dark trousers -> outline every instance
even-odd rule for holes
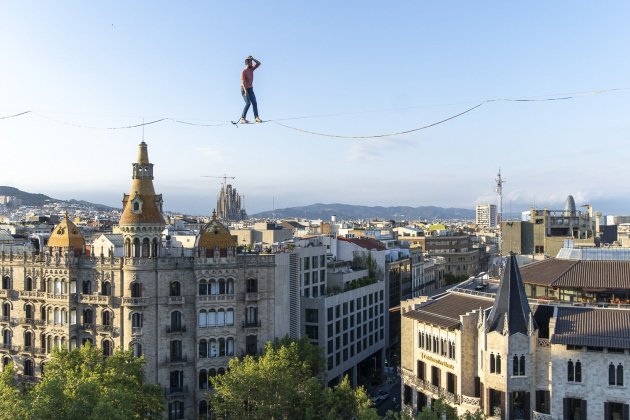
[[[242,118],[245,118],[250,106],[250,104],[253,105],[253,112],[256,119],[258,115],[257,103],[253,88],[248,88],[244,91],[241,87],[241,93],[245,102],[245,106],[242,113]]]

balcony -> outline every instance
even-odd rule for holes
[[[36,324],[36,320],[33,318],[20,318],[19,321],[20,324],[24,325],[28,325],[35,326]]]
[[[532,420],[552,420],[552,416],[549,414],[541,413],[536,411],[532,411]]]
[[[5,289],[0,289],[0,297],[4,297],[5,298],[10,296],[10,292],[12,291]]]
[[[41,300],[45,300],[46,298],[46,294],[45,292],[35,291],[19,291],[18,293],[19,297],[24,299]]]
[[[143,332],[142,327],[132,327],[132,331],[131,332],[132,336],[139,336],[143,334]]]
[[[169,296],[168,299],[168,304],[171,305],[183,305],[185,304],[185,300],[183,296]]]
[[[21,346],[3,343],[4,344],[0,344],[0,351],[7,352],[12,353],[10,354],[15,354],[21,351],[22,350]]]
[[[11,322],[11,318],[8,316],[3,316],[1,317],[0,318],[0,323],[9,323]]]
[[[46,293],[46,297],[47,301],[52,302],[58,302],[69,303],[69,295],[67,294],[53,293]]]
[[[464,403],[464,397],[466,402],[466,404],[478,407],[480,406],[480,399],[472,397],[464,396],[452,393],[441,387],[419,378],[410,371],[405,369],[399,369],[399,373],[403,379],[405,383],[413,385],[417,388],[428,392],[438,397],[443,399],[447,402],[454,404],[460,404]]]
[[[216,295],[198,295],[196,299],[198,303],[207,302],[217,302],[234,301],[235,299],[235,295],[233,294],[220,294]]]
[[[118,335],[118,328],[115,327],[111,325],[96,325],[96,331],[100,333],[108,333],[114,335]]]
[[[260,328],[261,326],[261,321],[259,320],[245,320],[243,321],[242,322],[242,328],[246,329],[247,328]]]
[[[95,324],[91,323],[83,323],[78,327],[82,330],[87,331],[94,331],[96,327]]]
[[[260,300],[260,294],[257,292],[247,292],[245,295],[245,300],[248,301],[256,301]]]
[[[78,303],[86,303],[93,304],[110,305],[111,303],[111,296],[101,295],[82,294],[78,294],[77,299]]]
[[[131,307],[146,306],[148,303],[148,298],[144,297],[123,297],[122,300],[123,305]]]
[[[186,332],[186,326],[184,325],[177,325],[173,326],[169,325],[167,326],[166,327],[166,333],[182,333]]]
[[[34,354],[41,354],[45,353],[45,349],[43,348],[32,346],[24,346],[21,351],[22,352],[24,352]]]
[[[182,386],[168,387],[164,387],[164,395],[167,396],[180,396],[188,393],[188,388],[187,384]]]
[[[176,355],[171,357],[166,355],[165,360],[165,365],[171,366],[174,365],[184,365],[188,363],[188,359],[187,355]]]

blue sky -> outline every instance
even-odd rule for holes
[[[237,119],[243,107],[238,84],[244,56],[252,54],[264,63],[256,72],[254,86],[263,120],[330,114],[334,116],[285,121],[290,125],[309,130],[346,135],[368,135],[410,129],[435,122],[490,98],[527,97],[589,91],[602,88],[630,88],[630,2],[541,2],[375,2],[366,1],[270,2],[3,2],[0,6],[0,51],[4,52],[0,74],[0,116],[32,109],[32,114],[0,121],[0,183],[61,198],[80,198],[117,206],[127,188],[142,129],[108,130],[77,128],[60,122],[99,127],[124,126],[166,117],[207,124]],[[221,182],[201,175],[232,175],[250,213],[276,207],[335,202],[370,205],[434,205],[472,208],[476,202],[494,201],[493,181],[499,166],[505,177],[505,207],[560,206],[567,194],[574,194],[578,205],[588,202],[608,213],[628,213],[628,173],[630,89],[564,101],[524,103],[496,101],[442,125],[411,134],[372,140],[344,140],[302,134],[271,123],[242,127],[198,127],[167,122],[146,126],[144,134],[155,169],[156,189],[164,194],[165,208],[205,215],[212,211]]]

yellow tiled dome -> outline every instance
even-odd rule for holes
[[[49,247],[73,248],[76,253],[82,253],[83,249],[85,245],[85,241],[77,226],[68,219],[68,215],[67,212],[63,220],[54,227],[49,238],[47,245]]]
[[[201,231],[197,240],[197,248],[204,248],[209,251],[213,250],[217,247],[223,250],[225,250],[230,247],[236,247],[237,243],[236,239],[231,235],[227,227],[220,222],[216,217],[216,213],[213,213],[213,218]]]

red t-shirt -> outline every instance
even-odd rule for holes
[[[243,69],[241,76],[241,80],[245,88],[252,88],[253,84],[253,74],[254,70],[258,68],[260,66],[258,64],[254,64],[253,66]]]

